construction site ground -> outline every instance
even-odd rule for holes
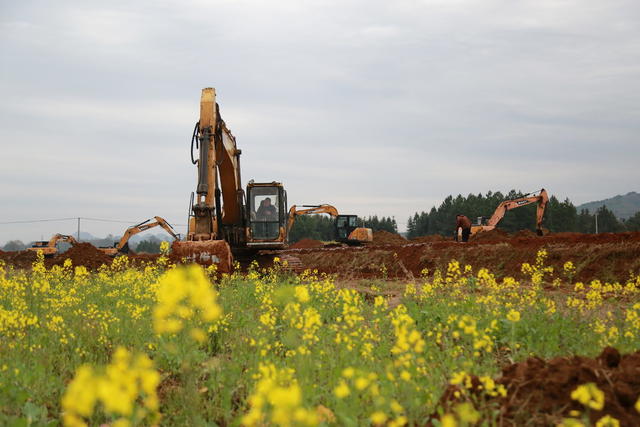
[[[379,278],[403,280],[412,280],[427,271],[430,276],[437,270],[445,271],[450,260],[458,260],[462,266],[471,265],[476,272],[479,268],[487,268],[499,278],[507,276],[522,277],[521,268],[522,263],[533,263],[538,249],[545,248],[549,254],[545,264],[560,272],[565,262],[572,261],[576,268],[574,280],[589,281],[596,278],[602,281],[623,282],[629,278],[630,272],[640,273],[640,233],[603,233],[599,234],[553,233],[540,237],[529,231],[508,234],[499,230],[479,234],[476,239],[466,243],[458,243],[439,235],[407,240],[399,235],[382,231],[374,233],[374,242],[356,247],[330,245],[326,248],[322,242],[306,239],[296,243],[291,248],[255,257],[263,267],[271,263],[274,253],[285,259],[296,259],[302,269],[315,269],[323,273],[334,274],[344,280]],[[83,266],[95,270],[103,264],[109,264],[114,260],[88,243],[80,243],[67,251],[45,260],[45,266],[62,265],[66,259],[70,259],[74,266]],[[31,251],[5,252],[0,251],[0,260],[15,268],[29,269],[36,258],[36,253]],[[127,255],[134,264],[157,260],[157,255],[131,254]],[[249,259],[243,260],[242,265],[247,266]]]
[[[506,364],[502,367],[502,374],[496,381],[508,390],[507,396],[490,397],[482,390],[481,383],[477,377],[471,377],[472,388],[467,392],[458,386],[450,385],[441,396],[440,404],[446,411],[456,403],[464,401],[464,392],[469,393],[477,400],[484,400],[485,405],[496,408],[497,413],[496,425],[507,426],[532,425],[556,425],[573,411],[583,412],[584,408],[579,402],[571,398],[571,393],[577,386],[587,383],[594,383],[604,394],[604,407],[600,410],[592,410],[587,413],[592,426],[605,414],[609,414],[618,420],[622,426],[640,426],[640,414],[634,407],[640,388],[640,351],[622,356],[615,348],[606,347],[597,358],[591,358],[579,356],[561,357],[545,360],[538,357],[531,357],[522,362]],[[438,414],[433,414],[432,418],[439,418]]]

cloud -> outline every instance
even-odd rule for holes
[[[637,170],[640,78],[640,6],[637,2],[458,0],[381,2],[377,1],[280,2],[194,0],[185,2],[117,1],[99,5],[76,1],[60,1],[49,5],[28,1],[5,4],[0,22],[0,48],[6,60],[0,69],[0,143],[4,160],[0,175],[0,193],[5,203],[1,220],[60,215],[142,219],[156,214],[177,219],[186,216],[188,196],[195,186],[195,171],[189,160],[189,137],[197,117],[200,88],[216,86],[223,115],[243,151],[243,180],[281,180],[289,191],[289,203],[329,202],[348,213],[392,215],[402,222],[416,211],[428,210],[450,194],[547,188],[552,194],[581,203],[635,190],[640,174]],[[0,242],[15,237],[30,238],[30,227],[0,228]],[[95,223],[92,233],[119,232],[117,226]]]

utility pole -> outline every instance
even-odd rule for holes
[[[77,220],[77,241],[80,242],[80,217],[78,217]]]
[[[598,234],[598,214],[596,210],[595,217],[595,233]]]

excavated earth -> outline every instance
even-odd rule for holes
[[[540,237],[527,230],[512,234],[496,230],[479,234],[477,238],[467,243],[458,243],[441,236],[425,236],[409,241],[399,235],[382,231],[374,233],[373,243],[358,247],[321,247],[321,242],[309,239],[298,242],[289,249],[278,253],[299,260],[302,269],[316,269],[321,272],[334,274],[343,279],[354,279],[384,277],[413,281],[426,268],[431,275],[436,270],[445,271],[450,260],[455,259],[463,265],[470,265],[476,270],[483,267],[487,268],[498,278],[511,276],[522,279],[521,266],[524,262],[533,263],[538,250],[544,248],[549,253],[545,264],[553,267],[556,273],[561,272],[565,261],[572,261],[577,269],[573,280],[589,281],[594,279],[623,282],[629,278],[631,273],[640,274],[640,233],[603,233],[599,234],[555,233]],[[63,264],[65,259],[70,258],[75,266],[82,265],[94,270],[103,264],[109,264],[114,260],[88,243],[81,243],[67,251],[45,260],[47,267]],[[30,251],[10,252],[0,252],[0,260],[16,268],[29,269],[36,258],[36,254]],[[135,263],[153,262],[158,255],[130,254],[129,258]],[[258,260],[266,266],[271,262],[272,256],[265,256]],[[172,261],[180,261],[173,256]]]
[[[546,249],[548,253],[546,265],[554,267],[554,272],[560,272],[565,262],[572,261],[577,269],[573,280],[588,281],[598,278],[603,281],[626,281],[632,273],[640,273],[640,233],[605,233],[599,234],[555,233],[540,237],[529,231],[522,231],[511,235],[498,230],[483,233],[471,242],[459,243],[437,236],[428,236],[409,241],[397,236],[394,243],[379,244],[374,237],[374,243],[367,246],[353,248],[291,249],[286,252],[299,258],[303,266],[347,278],[362,278],[379,277],[384,269],[386,277],[411,279],[419,275],[426,268],[431,274],[437,269],[445,271],[450,260],[455,259],[463,265],[470,265],[476,270],[483,267],[488,268],[498,278],[509,276],[521,278],[521,263],[534,263],[538,249]]]
[[[481,400],[485,399],[483,406],[493,406],[500,411],[495,424],[505,426],[534,425],[556,425],[565,417],[569,417],[571,411],[586,412],[584,407],[578,402],[571,399],[571,393],[580,385],[587,383],[595,383],[604,393],[604,407],[600,410],[590,409],[589,416],[592,426],[603,416],[607,414],[619,420],[621,426],[640,426],[640,414],[634,407],[640,393],[640,351],[622,356],[615,348],[606,347],[596,359],[578,356],[570,357],[559,357],[548,360],[532,357],[523,362],[509,365],[503,368],[501,377],[496,380],[496,384],[501,384],[508,390],[505,397],[489,397],[479,388],[480,382],[477,377],[472,377],[472,388],[466,392]],[[460,387],[450,385],[443,394],[439,403],[445,411],[450,411],[455,404],[464,400]]]

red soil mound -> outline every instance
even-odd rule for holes
[[[73,266],[84,266],[89,269],[96,269],[104,264],[108,265],[112,263],[112,258],[102,252],[90,243],[78,243],[65,252],[57,255],[51,259],[44,260],[48,268],[54,265],[63,265],[66,259],[70,259]]]
[[[497,228],[489,231],[482,231],[472,237],[472,241],[502,241],[510,239],[511,237],[507,232]]]
[[[441,242],[451,240],[453,240],[453,238],[447,239],[446,237],[439,234],[434,234],[436,235],[430,235],[417,237],[410,240],[411,243],[424,243]]]
[[[450,240],[430,242],[402,241],[398,244],[387,246],[374,245],[357,249],[343,249],[316,251],[308,250],[299,254],[305,268],[315,268],[324,273],[337,274],[344,277],[378,277],[381,265],[385,265],[388,277],[407,278],[405,268],[415,276],[420,275],[422,270],[426,268],[432,273],[437,269],[445,272],[448,262],[455,258],[463,265],[469,264],[476,270],[485,266],[500,279],[506,276],[522,278],[521,263],[534,263],[538,249],[545,248],[549,254],[545,264],[554,268],[554,277],[563,276],[563,263],[571,260],[577,268],[572,280],[587,281],[595,279],[612,282],[628,280],[630,272],[640,273],[640,233],[597,234],[595,235],[576,234],[564,235],[550,234],[544,237],[524,238],[509,238],[502,240],[480,240],[467,243],[457,243]]]
[[[37,256],[36,252],[26,250],[22,251],[16,251],[0,252],[0,260],[3,260],[6,264],[15,268],[22,269],[27,269],[31,267],[33,262],[36,260]]]
[[[322,247],[323,243],[320,241],[312,239],[308,239],[306,238],[297,242],[290,246],[290,248],[295,249],[302,249],[313,248]]]
[[[603,416],[608,414],[620,421],[623,426],[640,426],[640,414],[634,407],[640,393],[640,351],[623,356],[614,348],[608,347],[595,359],[578,356],[570,357],[559,357],[546,361],[536,357],[532,357],[523,362],[510,365],[503,369],[501,377],[495,382],[507,388],[507,397],[486,398],[500,408],[499,419],[495,422],[499,425],[554,425],[564,417],[569,417],[569,412],[573,410],[587,412],[581,404],[571,398],[571,394],[578,386],[587,383],[595,383],[605,396],[603,410],[591,409],[589,414],[592,425]],[[456,386],[449,386],[440,400],[441,405],[447,410],[461,398],[455,398],[455,392],[461,390]],[[473,377],[471,393],[477,395],[484,394],[478,387],[479,381]]]
[[[512,238],[515,238],[534,239],[542,236],[539,236],[534,232],[530,230],[526,229],[517,232],[512,235]]]
[[[373,244],[378,245],[393,245],[404,244],[408,242],[405,238],[396,233],[392,233],[382,230],[373,233]]]

